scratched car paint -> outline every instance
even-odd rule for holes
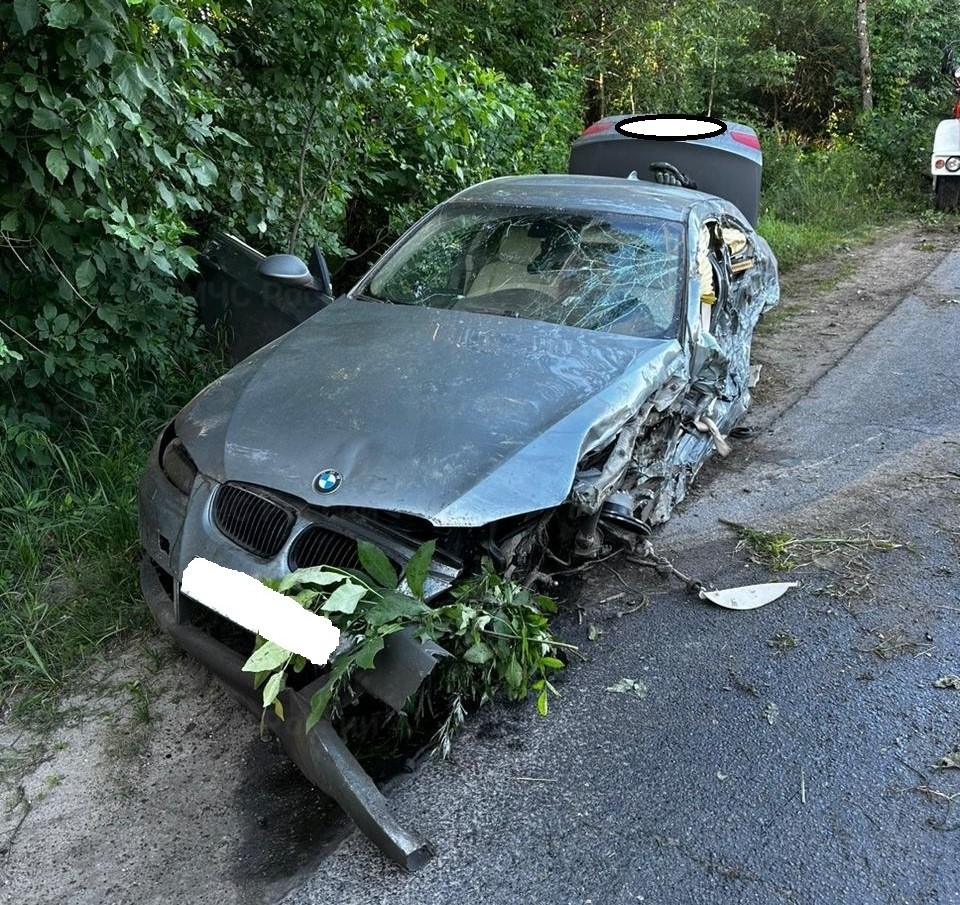
[[[197,556],[260,577],[275,577],[315,564],[357,567],[356,539],[370,540],[401,566],[429,538],[438,542],[427,588],[434,597],[489,556],[500,570],[524,582],[579,565],[634,542],[669,515],[704,462],[731,431],[749,404],[750,344],[759,316],[778,301],[777,264],[768,246],[733,205],[713,195],[624,178],[567,175],[500,178],[469,188],[436,208],[401,238],[354,288],[247,358],[200,393],[167,427],[155,446],[139,491],[144,593],[160,624],[255,708],[225,650],[249,654],[251,639],[214,631],[203,608],[179,595],[179,576]],[[289,706],[283,741],[309,777],[339,799],[340,775],[314,769],[297,749],[294,709]],[[405,858],[380,837],[377,843],[400,862]]]

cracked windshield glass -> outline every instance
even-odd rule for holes
[[[421,226],[363,289],[363,295],[386,302],[531,319],[570,326],[654,338],[676,338],[679,328],[683,242],[681,224],[649,218],[562,212],[551,210],[535,211],[465,205],[446,208]]]

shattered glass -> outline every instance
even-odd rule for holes
[[[690,357],[683,379],[684,387],[669,403],[639,416],[645,420],[633,449],[632,461],[616,487],[634,500],[636,517],[645,524],[654,525],[667,520],[702,464],[709,449],[720,446],[708,430],[712,426],[721,437],[737,422],[750,404],[750,350],[753,331],[760,314],[777,304],[779,297],[776,263],[763,239],[746,231],[719,208],[716,219],[707,216],[698,229],[691,277],[698,282],[699,317],[691,318]],[[572,499],[585,512],[597,512],[605,497],[598,472],[580,471]]]
[[[361,290],[366,296],[391,303],[477,312],[652,338],[675,338],[679,333],[685,236],[679,223],[642,217],[512,209],[497,206],[463,205],[442,209],[409,240]]]

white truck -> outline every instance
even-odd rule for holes
[[[934,205],[937,210],[956,210],[960,204],[960,65],[958,61],[955,47],[947,47],[944,51],[942,70],[952,81],[954,93],[957,99],[954,106],[952,118],[941,121],[936,128],[931,159],[931,174],[933,178],[934,198]]]

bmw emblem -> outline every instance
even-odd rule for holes
[[[314,486],[317,491],[322,494],[327,494],[332,493],[340,487],[342,482],[342,475],[337,471],[333,469],[325,469],[318,474],[314,481]]]

